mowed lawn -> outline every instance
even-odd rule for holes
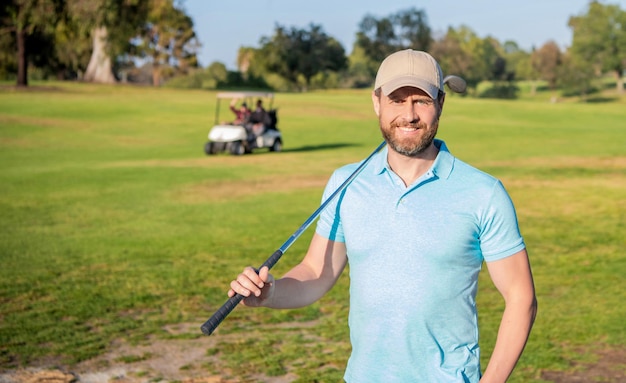
[[[326,179],[336,167],[363,159],[382,141],[368,91],[330,91],[275,96],[285,151],[273,154],[263,150],[240,157],[226,155],[206,156],[202,149],[214,118],[215,94],[211,92],[51,83],[17,91],[10,87],[0,88],[0,372],[28,366],[70,366],[108,352],[116,339],[139,345],[159,339],[187,339],[191,344],[202,338],[199,327],[225,300],[229,282],[246,265],[261,265],[318,207]],[[608,351],[626,355],[626,306],[624,302],[626,287],[626,99],[600,103],[581,103],[574,100],[554,104],[543,100],[503,101],[448,97],[438,134],[457,157],[500,178],[513,198],[531,258],[540,311],[532,335],[511,382],[542,381],[542,372],[581,369]],[[237,308],[215,332],[216,344],[206,350],[206,361],[187,368],[236,380],[254,381],[260,377],[290,376],[299,381],[340,381],[350,349],[347,325],[349,279],[346,272],[336,287],[317,303],[304,309],[283,311]],[[503,302],[483,270],[478,297],[483,369],[493,348]],[[313,231],[311,227],[289,250],[273,271],[278,276],[301,259]],[[188,330],[172,334],[167,326],[184,324]],[[232,118],[224,108],[221,119]]]

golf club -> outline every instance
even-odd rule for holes
[[[449,75],[445,77],[444,78],[443,82],[448,85],[449,89],[457,93],[464,93],[466,90],[467,85],[465,80],[458,76],[453,75]]]
[[[351,182],[363,169],[374,155],[383,148],[386,143],[383,141],[357,168],[318,208],[289,238],[286,242],[265,261],[258,270],[265,266],[271,269],[288,249],[301,235],[321,213],[331,201],[345,189]],[[225,302],[201,327],[201,331],[206,335],[211,335],[219,325],[226,317],[245,297],[240,294],[236,294]]]

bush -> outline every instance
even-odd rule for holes
[[[506,83],[496,83],[489,87],[480,91],[477,96],[480,98],[485,98],[508,99],[517,99],[520,89],[515,83],[511,82]]]

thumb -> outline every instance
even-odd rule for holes
[[[265,266],[259,270],[259,277],[266,283],[270,283],[274,282],[274,278],[269,272],[269,267]]]

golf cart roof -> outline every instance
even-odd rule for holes
[[[221,92],[217,93],[217,99],[232,99],[253,98],[262,98],[260,97],[269,98],[273,98],[274,94],[272,92],[252,91],[234,91],[230,92]]]

